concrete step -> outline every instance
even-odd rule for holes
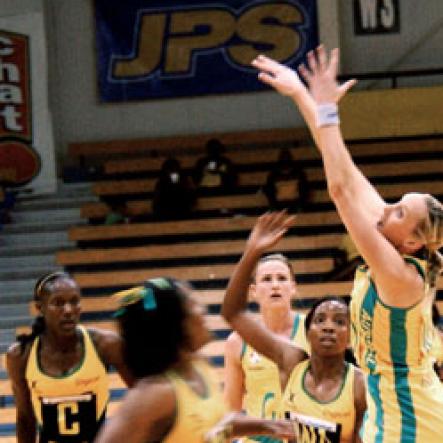
[[[30,199],[24,200],[19,201],[15,204],[13,212],[17,212],[34,210],[51,209],[65,209],[78,208],[82,206],[83,204],[96,201],[98,200],[98,198],[90,195],[59,197],[61,196],[57,195],[51,197]]]
[[[15,328],[9,328],[7,329],[0,329],[0,354],[2,354],[6,352],[9,347],[16,339],[16,333]],[[4,379],[6,374],[5,368],[1,367],[0,370],[0,379]]]
[[[53,243],[68,243],[68,233],[65,231],[56,231],[54,232],[37,232],[33,233],[5,234],[1,236],[0,248],[4,246],[9,246],[32,245],[30,244],[39,245],[49,245]]]
[[[0,318],[3,317],[28,316],[29,314],[29,305],[26,303],[18,303],[14,304],[5,304],[7,305],[0,304]]]
[[[10,224],[3,225],[2,231],[3,235],[7,234],[20,233],[53,232],[54,231],[67,231],[70,227],[74,226],[82,225],[86,224],[86,220],[82,219],[71,219],[65,220],[49,220],[44,223],[40,221],[19,222],[15,222]]]
[[[33,287],[26,291],[12,290],[7,293],[0,293],[0,305],[4,306],[12,304],[25,304],[29,305],[29,304],[33,299]]]
[[[0,330],[0,342],[7,342],[11,343],[15,340],[16,332],[15,328],[5,328]]]
[[[41,275],[59,270],[63,270],[63,268],[59,267],[40,265],[41,266],[28,267],[21,269],[22,268],[8,270],[4,270],[0,269],[0,280],[7,280],[10,282],[15,280],[30,279],[38,279]]]
[[[35,279],[23,279],[19,281],[4,279],[0,281],[0,297],[7,296],[8,293],[15,293],[19,292],[24,293],[28,293],[32,294],[35,283]]]
[[[31,267],[38,265],[52,266],[56,266],[56,262],[54,254],[47,254],[45,255],[37,255],[15,256],[9,256],[4,257],[0,256],[0,270],[8,270],[20,268]]]
[[[1,246],[1,237],[0,240],[0,257],[6,257],[21,256],[27,254],[40,255],[51,254],[55,254],[56,251],[62,249],[68,249],[72,248],[74,244],[71,242],[65,242],[46,244],[15,245]]]
[[[26,315],[21,315],[17,316],[12,316],[7,318],[3,317],[0,317],[0,330],[9,329],[14,329],[20,326],[29,326],[32,324],[33,320],[32,316]]]
[[[17,224],[22,223],[38,223],[36,222],[46,223],[49,219],[51,222],[58,221],[71,221],[74,225],[76,221],[81,219],[80,212],[80,208],[76,207],[76,208],[45,209],[40,210],[24,211],[11,211],[11,216],[12,222]]]

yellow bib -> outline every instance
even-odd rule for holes
[[[356,413],[355,409],[354,392],[355,369],[352,364],[348,364],[341,388],[335,399],[328,402],[320,402],[308,393],[305,387],[305,378],[310,362],[306,360],[296,366],[292,372],[283,396],[282,409],[286,416],[289,414],[299,422],[299,436],[297,443],[353,443]]]
[[[109,397],[108,380],[106,370],[96,351],[89,334],[83,327],[78,326],[83,338],[83,358],[80,364],[67,375],[56,377],[47,375],[41,370],[38,358],[38,352],[40,341],[39,336],[33,341],[28,360],[25,375],[30,392],[32,404],[40,432],[40,441],[54,441],[91,442],[104,418]]]

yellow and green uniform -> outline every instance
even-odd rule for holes
[[[295,419],[298,424],[298,436],[297,443],[319,443],[323,442],[336,443],[352,443],[354,439],[354,432],[356,415],[354,395],[355,373],[355,368],[351,363],[346,363],[346,370],[341,387],[335,398],[327,402],[322,402],[316,399],[305,389],[305,378],[311,361],[307,360],[297,365],[292,372],[284,392],[281,407],[286,416]]]
[[[193,390],[183,378],[173,371],[167,371],[166,376],[174,387],[176,398],[176,416],[174,426],[163,441],[163,443],[175,443],[179,442],[194,443],[203,443],[205,434],[225,415],[226,409],[221,392],[221,388],[216,375],[208,363],[202,360],[198,360],[193,363],[195,369],[199,374],[205,384],[206,390],[205,395],[200,395]]]
[[[368,408],[361,431],[363,443],[428,443],[441,441],[443,434],[443,389],[433,369],[433,350],[435,336],[431,312],[432,301],[425,297],[413,306],[408,308],[391,307],[382,302],[367,267],[361,267],[357,269],[351,300],[352,346],[358,363],[367,375],[367,400]],[[425,275],[425,262],[409,257],[404,257],[407,262],[413,264],[421,275]]]
[[[260,354],[244,342],[243,343],[241,358],[241,362],[244,375],[245,396],[244,403],[246,413],[250,416],[255,417],[272,419],[277,418],[282,392],[281,387],[279,370],[275,363]],[[306,339],[304,324],[305,316],[297,313],[295,316],[290,338],[293,343],[308,352],[309,351]],[[260,436],[256,436],[242,441],[280,442],[281,440]]]
[[[39,429],[40,435],[40,443],[52,442],[61,443],[77,443],[92,442],[106,415],[106,408],[109,398],[108,378],[105,367],[102,362],[88,333],[83,327],[79,326],[83,343],[83,357],[80,363],[67,374],[62,376],[51,376],[44,373],[40,366],[38,355],[40,343],[40,337],[36,338],[32,344],[26,368],[25,376],[30,391],[32,405]]]

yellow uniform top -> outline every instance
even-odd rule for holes
[[[440,414],[443,409],[443,390],[432,367],[433,361],[432,349],[434,345],[435,336],[431,312],[432,301],[425,298],[410,308],[399,308],[387,306],[380,299],[367,267],[357,268],[351,302],[352,344],[355,356],[360,366],[367,374],[367,400],[368,408],[362,429],[362,436],[364,443],[412,443],[440,441],[443,434],[443,421]],[[405,257],[406,261],[416,266],[419,273],[424,276],[425,262],[409,257]]]
[[[340,389],[335,398],[327,402],[318,401],[305,389],[305,377],[311,361],[307,360],[297,365],[293,370],[283,395],[282,408],[286,416],[297,419],[299,436],[296,443],[353,443],[356,414],[354,396],[355,368],[352,364],[346,363],[346,372]]]
[[[216,375],[208,363],[202,360],[198,360],[193,363],[194,367],[201,377],[205,384],[206,388],[205,395],[198,395],[175,371],[169,371],[165,374],[173,386],[175,391],[177,408],[175,422],[173,427],[167,436],[163,441],[165,443],[203,443],[205,434],[223,417],[227,410],[225,406],[221,392],[221,388]]]
[[[92,442],[97,431],[104,419],[109,398],[108,377],[104,366],[87,331],[82,326],[77,327],[82,335],[83,345],[83,360],[65,376],[50,376],[44,373],[39,364],[38,352],[40,343],[39,336],[33,341],[26,368],[25,376],[30,391],[32,404],[40,433],[40,443],[51,442],[75,443]]]
[[[282,394],[279,370],[275,363],[258,353],[250,346],[243,342],[241,361],[242,367],[244,374],[244,381],[246,394],[244,403],[246,412],[249,416],[264,418],[276,418],[278,412]],[[309,351],[305,334],[304,324],[305,316],[297,313],[295,316],[291,336],[291,341],[308,353]],[[270,442],[278,442],[282,441],[265,437],[258,436],[249,438],[253,441]]]
[[[439,365],[443,364],[443,340],[441,334],[441,333],[436,327],[434,330],[434,340],[431,352],[435,362]]]

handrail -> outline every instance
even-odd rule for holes
[[[430,68],[428,69],[416,69],[412,70],[392,71],[385,72],[377,71],[379,72],[358,73],[342,74],[338,76],[339,81],[343,81],[348,80],[354,78],[358,80],[390,79],[392,83],[391,89],[396,89],[398,86],[398,78],[426,76],[439,75],[443,75],[443,68]]]

